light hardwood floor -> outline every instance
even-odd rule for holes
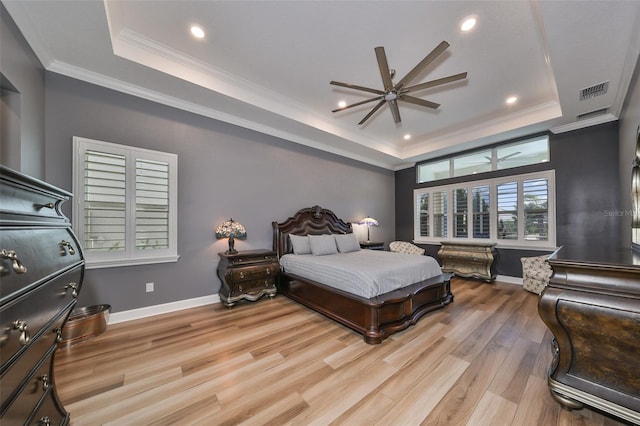
[[[551,360],[550,335],[537,313],[537,296],[523,290],[521,286],[502,283],[491,284],[455,278],[451,285],[456,300],[446,308],[426,315],[419,323],[375,346],[365,344],[360,335],[281,296],[252,303],[242,303],[229,310],[219,304],[206,306],[110,326],[100,337],[56,352],[55,371],[58,393],[70,414],[72,426],[104,424],[123,425],[167,424],[192,425],[282,425],[422,425],[620,425],[617,421],[589,409],[565,412],[549,395],[545,375]]]

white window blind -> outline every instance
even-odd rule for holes
[[[457,241],[490,241],[506,247],[537,247],[547,249],[555,248],[555,212],[554,171],[548,171],[432,187],[413,190],[415,203],[428,198],[429,203],[422,206],[416,213],[414,227],[414,243],[436,243],[450,236]],[[447,196],[453,197],[452,208],[447,210]]]
[[[73,225],[85,249],[87,268],[118,266],[175,261],[179,258],[177,252],[177,155],[82,138],[74,137],[74,193],[83,195],[76,198],[73,213]]]

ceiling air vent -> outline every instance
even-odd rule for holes
[[[593,98],[594,97],[602,95],[607,93],[608,88],[609,84],[609,80],[580,90],[579,95],[579,99],[580,101]]]
[[[599,115],[603,115],[607,113],[609,109],[609,107],[604,107],[606,108],[603,108],[588,112],[576,115],[578,120],[582,120],[594,117]]]

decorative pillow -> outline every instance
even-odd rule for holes
[[[334,234],[334,235],[338,250],[341,253],[346,253],[361,250],[360,245],[356,237],[352,232],[347,234]]]
[[[310,235],[308,236],[310,244],[311,252],[314,256],[328,255],[337,253],[337,249],[335,240],[333,235],[328,234],[326,235]]]
[[[289,234],[289,237],[292,244],[294,254],[298,255],[305,254],[310,254],[311,250],[309,238],[306,236],[301,236],[297,235]]]

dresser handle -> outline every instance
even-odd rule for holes
[[[240,271],[240,278],[244,278],[245,277],[244,272]]]
[[[54,204],[51,202],[44,204],[35,204],[35,206],[37,209],[46,208],[52,209],[54,208]]]
[[[43,416],[38,420],[38,424],[41,425],[45,426],[49,426],[51,425],[51,421],[49,417],[47,416]]]
[[[60,244],[64,250],[65,246],[66,247],[69,254],[71,255],[75,255],[75,250],[71,244],[71,243],[65,240],[61,241]]]
[[[270,268],[266,268],[266,272],[267,274],[271,274],[271,272]]]
[[[28,327],[26,322],[21,320],[16,320],[13,324],[13,329],[18,331],[20,332],[19,341],[22,346],[23,346],[27,345],[30,341],[30,337],[29,333],[27,329]]]
[[[8,250],[2,249],[0,252],[0,257],[4,259],[8,259],[12,261],[12,266],[15,273],[20,274],[27,272],[27,269],[20,261],[16,252],[12,250]]]
[[[55,332],[56,336],[55,340],[59,343],[60,342],[63,340],[62,335],[62,330],[60,328],[56,328],[54,332]]]
[[[43,391],[47,391],[50,385],[49,378],[47,374],[42,374],[39,379],[40,380],[42,381],[43,389]]]
[[[72,289],[72,293],[71,293],[73,298],[77,298],[78,296],[78,287],[77,283],[73,282],[71,282],[65,286],[65,290],[69,289],[70,288]]]

